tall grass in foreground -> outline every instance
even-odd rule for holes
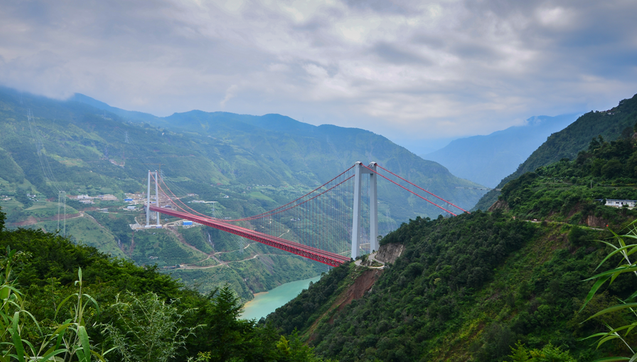
[[[619,235],[613,232],[616,244],[611,242],[601,241],[613,249],[600,263],[597,268],[598,269],[605,263],[615,256],[620,256],[621,260],[616,268],[595,275],[587,280],[596,280],[586,298],[584,303],[580,311],[592,300],[598,290],[607,282],[610,284],[619,276],[626,273],[634,273],[637,277],[637,262],[631,261],[631,255],[637,252],[637,219],[628,226],[629,231],[623,235]],[[625,325],[613,327],[607,323],[604,323],[609,331],[593,334],[585,339],[597,338],[597,348],[608,341],[619,340],[624,344],[629,352],[629,356],[608,357],[596,360],[600,362],[621,361],[637,361],[636,346],[631,346],[628,338],[637,326],[637,313],[635,310],[637,303],[635,300],[637,296],[637,288],[626,300],[619,300],[619,304],[614,305],[597,312],[586,320],[603,316],[612,313],[630,311],[635,318],[633,322]]]
[[[45,333],[36,319],[29,311],[24,308],[25,302],[21,292],[16,288],[12,274],[12,263],[25,255],[9,249],[6,257],[0,260],[0,362],[19,361],[19,362],[32,361],[44,362],[49,361],[62,362],[74,360],[81,362],[90,362],[93,357],[105,362],[103,355],[91,349],[90,341],[86,328],[84,316],[88,308],[94,308],[99,311],[98,306],[93,298],[82,292],[82,276],[81,269],[78,270],[78,279],[75,283],[79,291],[67,297],[56,310],[56,314],[69,312],[70,317],[63,322],[56,325],[51,333]],[[62,310],[70,302],[75,302],[68,306],[69,310]]]
[[[123,362],[137,362],[141,361],[156,362],[165,362],[175,357],[178,348],[183,347],[187,338],[192,335],[199,326],[193,328],[183,325],[183,316],[175,306],[169,304],[162,300],[155,293],[148,293],[138,297],[130,292],[122,296],[118,295],[115,304],[109,307],[117,317],[114,322],[104,325],[104,332],[115,346],[113,350],[119,354]],[[187,310],[183,313],[191,313],[193,310]]]

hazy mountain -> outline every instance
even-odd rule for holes
[[[569,114],[552,117],[544,116],[537,116],[528,119],[525,125],[512,127],[486,135],[473,136],[452,141],[449,145],[437,151],[421,156],[425,159],[437,162],[448,168],[453,174],[492,188],[496,186],[502,179],[514,171],[535,150],[553,133],[561,130],[574,121],[579,114]]]
[[[77,93],[67,100],[70,102],[77,102],[87,104],[98,109],[112,113],[126,119],[134,121],[150,123],[151,124],[160,125],[157,123],[162,123],[160,118],[150,114],[141,112],[124,110],[119,108],[113,107],[103,102],[94,99],[85,95]]]

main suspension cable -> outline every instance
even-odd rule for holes
[[[407,180],[388,170],[377,164],[377,167],[382,169],[382,170],[386,171],[396,177],[425,192],[451,205],[464,212],[469,213],[468,211],[444,199],[417,185]]]
[[[458,215],[454,213],[437,204],[414,192],[405,187],[390,179],[382,174],[376,172],[378,175],[382,177],[400,187],[418,197],[445,211],[453,215],[453,216],[457,216]],[[364,165],[362,166],[372,171],[374,171],[372,169]]]

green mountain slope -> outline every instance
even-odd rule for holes
[[[552,135],[512,174],[506,177],[498,184],[497,188],[502,188],[506,183],[519,177],[527,172],[531,172],[539,167],[548,165],[564,158],[573,159],[581,151],[586,149],[592,139],[601,135],[604,139],[613,140],[623,135],[630,135],[637,120],[637,94],[631,98],[620,101],[617,107],[601,112],[596,111],[584,114],[563,130]],[[489,208],[497,199],[500,192],[493,190],[483,196],[474,208],[484,210]]]
[[[589,147],[572,161],[564,160],[528,173],[506,185],[493,213],[477,212],[450,218],[412,220],[384,238],[381,249],[402,244],[405,249],[395,262],[382,269],[349,264],[332,271],[298,297],[269,316],[266,321],[284,331],[298,329],[323,357],[337,357],[342,361],[362,361],[379,359],[385,361],[510,361],[511,349],[518,341],[529,349],[545,350],[557,347],[579,361],[591,361],[604,356],[624,354],[627,350],[621,341],[608,342],[599,349],[584,337],[606,330],[605,323],[618,326],[633,322],[629,313],[615,313],[604,319],[586,320],[590,315],[634,293],[634,279],[623,277],[604,287],[583,311],[578,312],[592,284],[587,278],[599,272],[594,270],[611,249],[593,240],[606,240],[613,236],[603,226],[620,231],[637,217],[637,210],[604,206],[598,199],[615,198],[637,199],[635,164],[637,157],[637,141],[631,136],[611,142],[590,142]],[[627,342],[634,345],[637,341],[632,335]],[[621,261],[618,254],[609,263]]]
[[[440,165],[422,160],[378,135],[362,130],[342,129],[334,126],[314,127],[275,114],[261,117],[195,112],[162,119],[148,115],[125,118],[128,112],[113,113],[97,101],[88,104],[75,100],[63,102],[20,93],[9,89],[0,89],[0,206],[7,211],[8,226],[39,228],[51,232],[63,227],[57,202],[60,190],[72,196],[85,195],[92,197],[112,194],[117,200],[94,199],[95,204],[83,204],[74,199],[68,199],[66,230],[76,241],[97,247],[116,256],[129,258],[141,265],[156,264],[164,271],[179,276],[187,283],[205,291],[228,281],[244,300],[251,298],[253,292],[265,291],[287,281],[314,276],[325,270],[324,266],[257,243],[249,243],[237,237],[201,227],[132,231],[129,225],[145,221],[140,205],[134,210],[125,209],[125,194],[145,193],[147,170],[161,169],[167,183],[182,194],[191,193],[201,200],[215,201],[215,216],[235,218],[257,214],[284,204],[326,181],[360,159],[372,158],[459,204],[469,208],[481,195],[470,189],[457,188],[476,184],[456,178]],[[437,211],[428,206],[414,208],[404,195],[381,186],[380,190],[383,213],[382,225],[387,229],[417,215],[437,215]],[[192,204],[196,210],[208,214],[212,213],[211,204]],[[161,128],[148,122],[165,123]],[[202,129],[209,126],[209,134]]]
[[[478,185],[455,177],[446,169],[437,163],[421,159],[405,149],[394,144],[386,138],[361,129],[337,127],[331,125],[313,126],[296,121],[288,117],[272,114],[259,117],[231,114],[219,112],[211,113],[193,111],[183,114],[176,114],[167,118],[173,129],[188,133],[204,133],[219,139],[232,139],[232,143],[250,150],[262,165],[270,163],[275,173],[287,172],[292,176],[309,184],[330,179],[357,161],[374,161],[411,181],[464,208],[471,206],[476,197],[480,197],[483,191],[472,189]],[[379,192],[383,201],[389,203],[392,217],[396,219],[404,220],[419,216],[406,208],[402,201],[405,197],[401,190],[385,182],[381,182]],[[435,207],[426,206],[424,215],[433,216],[439,214]]]
[[[223,112],[190,111],[163,118],[149,116],[150,122],[185,136],[199,137],[204,136],[212,137],[214,142],[224,142],[242,150],[224,150],[224,154],[213,159],[223,159],[232,170],[224,172],[234,175],[233,181],[245,184],[275,183],[300,184],[317,186],[333,177],[358,161],[367,162],[375,161],[415,183],[464,208],[473,207],[484,191],[471,189],[480,185],[456,177],[438,163],[424,160],[381,136],[361,129],[345,128],[329,125],[315,126],[303,123],[282,115],[270,114],[263,116],[242,115]],[[381,182],[381,194],[385,201],[392,204],[391,218],[403,220],[420,215],[435,216],[440,212],[435,207],[424,205],[424,212],[415,213],[404,208],[403,195],[392,187],[384,187]],[[99,102],[85,96],[77,95],[74,99],[93,104]],[[120,113],[127,112],[110,107]],[[102,103],[104,109],[109,107]]]

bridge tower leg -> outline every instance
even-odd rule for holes
[[[160,202],[158,190],[158,173],[159,172],[155,171],[155,186],[156,206],[159,207],[160,207]],[[160,221],[160,213],[158,212],[156,212],[156,226],[159,227],[161,226]]]
[[[362,163],[358,160],[355,167],[355,177],[353,211],[352,241],[351,244],[351,258],[356,259],[359,255],[360,229],[360,217],[361,195],[361,173]]]
[[[157,171],[153,172],[152,173],[149,169],[148,174],[147,192],[146,213],[146,227],[150,227],[150,215],[151,193],[152,189],[151,188],[151,175],[154,175],[155,181],[155,195],[156,205],[159,206],[158,182],[158,176]],[[156,226],[160,226],[160,213],[156,211]]]
[[[150,204],[151,184],[151,172],[152,171],[148,170],[148,180],[147,193],[146,212],[146,227],[149,227],[150,223],[150,208],[149,210]]]
[[[369,209],[370,213],[370,251],[378,250],[378,244],[377,237],[378,233],[377,204],[377,184],[376,165],[375,161],[369,164],[368,168],[364,167],[359,160],[355,165],[355,174],[354,197],[353,213],[352,242],[351,257],[354,259],[359,256],[360,236],[360,222],[361,202],[362,180],[362,174],[370,174],[369,192],[370,200],[370,205]]]
[[[370,252],[377,251],[379,247],[378,242],[378,210],[377,189],[377,185],[376,162],[371,162],[368,167],[375,172],[370,172],[370,188],[369,193],[370,197],[369,200],[370,204],[369,208],[370,216],[370,231],[369,235],[370,241]]]

